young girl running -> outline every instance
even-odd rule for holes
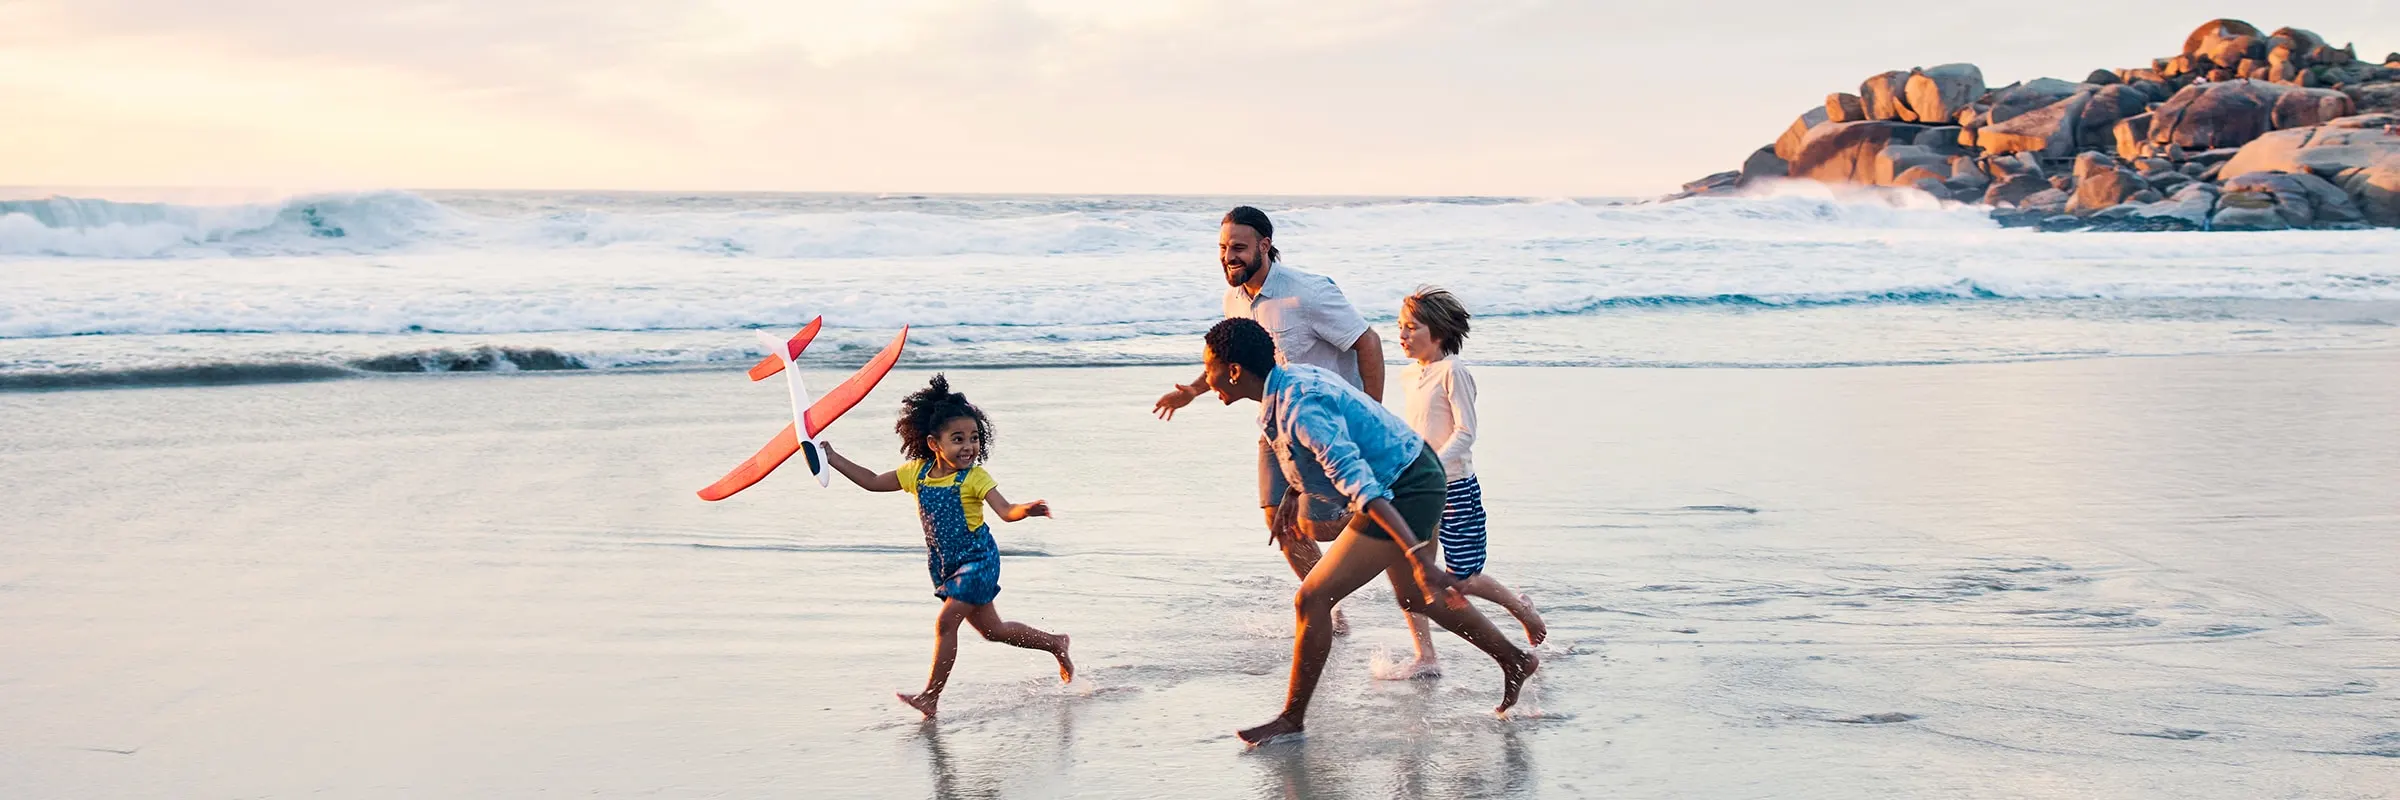
[[[1481,487],[1475,476],[1471,448],[1476,434],[1475,383],[1468,369],[1456,357],[1468,332],[1470,315],[1450,292],[1428,286],[1403,300],[1399,320],[1400,343],[1413,362],[1403,368],[1399,382],[1406,393],[1401,417],[1438,452],[1448,478],[1446,502],[1437,537],[1446,569],[1456,580],[1460,592],[1499,604],[1520,622],[1533,646],[1546,639],[1546,627],[1527,599],[1484,572],[1486,536]],[[1426,618],[1412,613],[1408,617],[1416,651],[1416,660],[1392,677],[1411,678],[1441,674]]]
[[[1000,590],[998,549],[983,516],[987,506],[1006,522],[1051,514],[1044,500],[1012,505],[1000,493],[992,476],[978,465],[987,455],[992,432],[984,412],[950,389],[945,377],[936,375],[927,387],[904,398],[896,429],[908,460],[895,470],[878,474],[847,459],[828,445],[825,450],[831,465],[859,487],[874,492],[906,491],[916,495],[935,596],[945,600],[936,622],[937,640],[931,673],[923,692],[898,698],[931,719],[955,662],[960,622],[971,624],[985,639],[1048,652],[1056,658],[1062,682],[1073,678],[1068,635],[1047,633],[1024,624],[1002,620],[993,602]]]

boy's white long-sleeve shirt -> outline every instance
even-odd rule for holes
[[[1477,429],[1475,384],[1471,374],[1454,354],[1424,365],[1412,361],[1401,370],[1401,382],[1405,390],[1401,416],[1429,445],[1435,448],[1450,481],[1462,480],[1474,474],[1471,450]]]

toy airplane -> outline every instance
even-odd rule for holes
[[[760,481],[796,452],[803,455],[812,475],[821,486],[830,486],[832,471],[819,437],[826,427],[860,402],[893,367],[902,353],[908,328],[904,327],[878,355],[830,392],[812,402],[794,362],[820,331],[823,318],[817,317],[791,338],[780,342],[762,332],[758,335],[770,353],[747,372],[751,380],[759,382],[780,372],[786,375],[794,419],[759,451],[716,482],[698,492],[700,498],[709,502],[724,499]]]

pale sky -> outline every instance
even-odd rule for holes
[[[1738,163],[1806,108],[1878,71],[1969,60],[1994,84],[2045,76],[2078,79],[2094,67],[2140,66],[2176,51],[2191,28],[2216,15],[2311,29],[2374,60],[2400,47],[2400,1],[2085,3],[2050,11],[1976,3],[1460,1],[924,0],[0,0],[0,185],[339,188],[529,188],[826,191],[1594,196],[1652,194]]]

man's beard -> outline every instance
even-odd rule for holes
[[[1234,263],[1242,265],[1242,270],[1238,273],[1227,272],[1226,276],[1229,286],[1240,286],[1245,284],[1260,271],[1260,262],[1235,258]]]

